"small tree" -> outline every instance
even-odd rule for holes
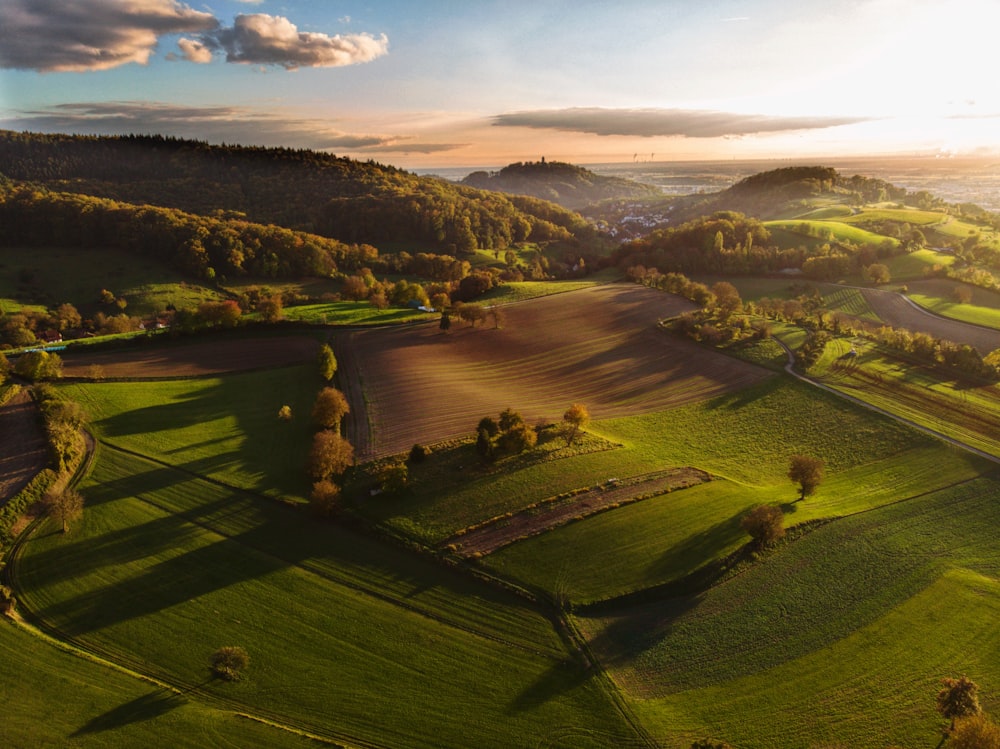
[[[66,489],[62,491],[53,491],[47,492],[44,498],[45,506],[50,514],[59,522],[63,533],[68,531],[70,522],[82,516],[84,503],[84,499],[82,495],[72,489]]]
[[[353,446],[336,432],[329,430],[322,430],[315,435],[308,459],[308,470],[310,475],[317,480],[327,479],[334,475],[341,475],[354,461],[354,451]]]
[[[954,725],[950,732],[947,746],[951,749],[1000,749],[1000,727],[983,713],[968,717],[960,718],[954,721]]]
[[[451,321],[450,314],[446,309],[442,314],[439,325],[439,329],[444,332],[447,333],[451,326]]]
[[[537,432],[522,421],[502,433],[498,439],[500,446],[504,451],[515,454],[520,453],[535,446],[537,442]]]
[[[423,445],[417,443],[412,446],[408,456],[408,462],[413,463],[417,463],[424,462],[431,453],[431,449]]]
[[[332,380],[337,370],[338,363],[334,354],[330,346],[325,344],[320,347],[318,355],[318,362],[321,376],[328,382]]]
[[[250,660],[248,653],[244,648],[237,646],[225,646],[215,650],[210,659],[210,666],[213,673],[216,677],[229,681],[235,681],[240,679]]]
[[[402,491],[407,485],[409,481],[409,472],[406,464],[402,462],[397,462],[383,467],[379,472],[378,476],[379,484],[384,492],[392,494]]]
[[[256,305],[256,309],[264,322],[272,323],[281,320],[283,316],[283,301],[280,293],[275,295],[260,299]]]
[[[868,281],[877,285],[887,284],[891,279],[889,268],[884,264],[876,263],[868,266],[863,269],[863,277]]]
[[[14,367],[15,374],[31,381],[55,379],[61,376],[62,370],[62,360],[57,354],[44,351],[30,351],[19,356]]]
[[[312,417],[315,423],[326,429],[339,429],[342,418],[350,412],[349,404],[341,391],[332,387],[325,387],[319,393],[313,406]]]
[[[741,521],[741,526],[751,537],[758,546],[764,547],[784,537],[785,531],[783,524],[784,518],[781,508],[774,505],[757,505]]]
[[[799,500],[803,500],[807,496],[811,496],[822,481],[824,470],[824,461],[817,457],[802,455],[793,455],[790,460],[788,478],[793,482],[798,484],[800,488]]]
[[[965,718],[981,714],[981,709],[978,699],[978,685],[963,675],[960,679],[946,678],[942,680],[943,687],[936,696],[937,711],[946,719],[951,720],[951,729],[955,728],[957,718]]]
[[[290,421],[293,417],[291,406],[287,405],[282,405],[278,412],[278,419],[285,421]]]
[[[315,516],[326,519],[335,516],[339,510],[340,505],[341,491],[339,486],[327,479],[314,482],[310,496],[309,505],[310,509]]]
[[[586,406],[580,403],[574,403],[565,413],[563,417],[564,425],[564,434],[566,438],[567,446],[571,445],[580,431],[589,423],[590,416]]]
[[[524,423],[522,416],[511,408],[508,408],[500,413],[498,424],[500,431],[507,432],[514,428],[517,425]]]

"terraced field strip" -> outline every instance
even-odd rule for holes
[[[49,456],[46,441],[37,416],[37,411],[27,389],[22,389],[0,408],[0,507],[15,495],[40,471],[47,466]]]
[[[1000,347],[1000,331],[988,329],[974,325],[947,319],[928,313],[901,295],[894,292],[882,291],[874,289],[863,289],[862,291],[869,305],[879,318],[888,325],[928,334],[934,337],[972,346],[984,355]]]
[[[501,329],[454,324],[447,334],[432,324],[396,329],[353,331],[338,334],[336,350],[353,349],[354,367],[341,366],[342,389],[351,396],[352,412],[366,413],[372,436],[370,447],[355,439],[359,459],[402,453],[418,442],[424,444],[469,435],[480,418],[512,406],[530,422],[542,419],[556,420],[572,402],[585,403],[594,419],[643,413],[688,403],[751,385],[771,376],[766,370],[708,350],[657,329],[657,321],[694,308],[689,301],[637,285],[611,284],[542,298],[507,308],[507,323]]]
[[[614,479],[574,496],[553,499],[507,517],[498,518],[458,534],[443,542],[443,546],[454,546],[460,556],[467,557],[487,555],[516,541],[537,535],[579,519],[616,507],[680,489],[686,488],[711,480],[709,473],[694,468],[682,467],[622,479]]]

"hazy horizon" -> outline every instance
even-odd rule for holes
[[[459,7],[445,0],[318,3],[299,0],[219,0],[210,4],[188,4],[173,0],[78,0],[71,4],[0,0],[0,128],[88,134],[156,133],[219,143],[312,148],[413,169],[499,165],[542,157],[582,164],[626,162],[788,158],[815,162],[844,156],[905,155],[997,155],[1000,90],[992,83],[992,37],[1000,9],[993,0],[958,0],[945,6],[926,0],[835,0],[819,5],[775,0],[718,0],[704,4],[671,0],[480,2]]]

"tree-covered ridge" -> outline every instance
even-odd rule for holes
[[[516,203],[501,194],[485,195],[480,191],[371,162],[360,162],[315,151],[210,144],[161,136],[119,136],[107,137],[48,135],[0,131],[0,174],[17,181],[29,182],[67,193],[78,193],[135,204],[159,206],[202,215],[223,214],[256,223],[277,225],[344,241],[374,244],[403,241],[456,254],[480,249],[501,250],[516,241],[566,239],[593,234],[586,222],[570,210],[539,203]]]
[[[661,195],[661,191],[655,187],[626,179],[599,175],[585,168],[563,162],[542,160],[537,162],[519,162],[508,165],[497,172],[476,171],[462,180],[463,184],[477,188],[530,196],[555,202],[566,207],[575,209],[607,199],[627,199],[654,198]]]

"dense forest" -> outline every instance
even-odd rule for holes
[[[315,151],[209,144],[160,136],[123,136],[103,137],[46,135],[0,131],[0,174],[7,178],[6,196],[11,195],[11,184],[30,184],[34,194],[85,195],[133,205],[174,209],[188,214],[267,225],[271,224],[344,242],[371,244],[410,242],[416,249],[437,250],[460,255],[483,249],[499,251],[519,241],[590,241],[596,232],[578,214],[544,201],[489,193],[371,162],[360,162]],[[20,209],[31,205],[22,192],[16,192]],[[8,206],[5,219],[14,219]]]
[[[496,172],[477,171],[470,174],[461,182],[466,185],[477,188],[531,196],[558,203],[568,208],[577,209],[606,199],[648,199],[662,196],[659,188],[626,179],[599,175],[585,168],[567,163],[541,160],[537,162],[520,162],[509,165]]]

